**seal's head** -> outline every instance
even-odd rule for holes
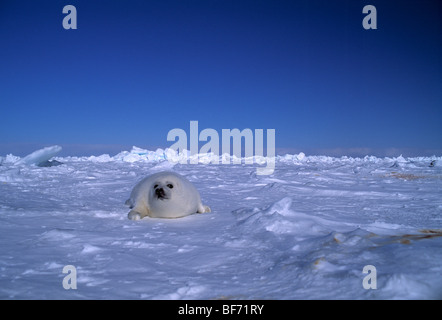
[[[187,204],[192,193],[196,192],[193,187],[188,185],[187,180],[180,176],[174,173],[164,172],[165,173],[158,174],[152,179],[149,194],[149,206],[153,216],[159,215],[172,216],[184,214],[182,213],[186,211]],[[199,199],[199,194],[195,196]]]
[[[156,179],[154,183],[151,191],[152,193],[152,197],[157,199],[160,200],[167,200],[172,198],[173,194],[177,192],[177,191],[180,187],[179,185],[179,181],[176,181],[175,177],[172,175],[165,177],[159,177],[159,179]]]

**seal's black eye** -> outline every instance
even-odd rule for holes
[[[158,184],[155,184],[153,188],[156,189],[158,186]]]
[[[173,185],[172,184],[168,184],[167,187],[171,189],[173,188]]]

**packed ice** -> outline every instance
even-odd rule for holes
[[[12,155],[0,156],[0,232],[2,239],[0,250],[0,298],[5,299],[442,299],[442,157],[408,157],[382,158],[367,156],[362,158],[315,156],[301,154],[276,156],[275,172],[270,175],[256,175],[257,160],[252,164],[212,164],[210,154],[199,154],[199,164],[180,164],[183,156],[169,149],[147,150],[136,147],[113,156],[57,157],[62,147],[54,146],[39,150],[23,158]],[[128,208],[124,204],[135,184],[147,175],[164,170],[175,171],[189,179],[199,191],[203,202],[211,207],[212,213],[197,214],[178,219],[157,219],[147,218],[137,221],[127,219]],[[63,271],[66,266],[74,266],[76,287],[67,289],[64,284],[68,274]],[[371,272],[364,272],[369,265]]]

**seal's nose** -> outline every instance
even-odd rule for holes
[[[159,198],[164,197],[165,197],[165,193],[163,189],[164,188],[157,188],[155,191],[155,193]]]

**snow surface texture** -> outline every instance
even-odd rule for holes
[[[442,158],[347,158],[295,155],[277,156],[274,175],[258,176],[253,165],[175,164],[166,160],[175,155],[169,150],[148,151],[134,147],[132,151],[126,151],[114,156],[56,158],[62,165],[39,168],[41,160],[47,161],[56,148],[39,151],[27,160],[11,155],[0,158],[0,232],[2,240],[0,251],[0,298],[5,299],[442,299],[442,166]],[[124,204],[135,184],[145,176],[163,170],[173,170],[185,176],[199,189],[203,201],[213,209],[211,213],[193,215],[179,219],[145,219],[133,222],[127,219],[128,208]],[[62,283],[65,276],[62,272],[65,265],[73,265],[77,271],[77,289],[64,290]],[[377,272],[377,289],[364,289],[363,280],[367,275],[362,272],[365,265],[373,265]]]

